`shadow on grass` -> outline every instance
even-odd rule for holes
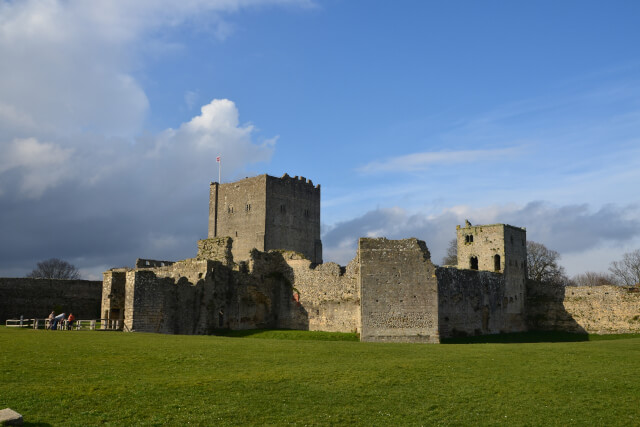
[[[278,339],[287,340],[308,340],[331,341],[359,341],[359,335],[355,333],[329,332],[282,329],[262,329],[240,330],[217,329],[212,331],[211,335],[235,338],[244,338],[248,337],[253,338]]]
[[[590,335],[574,333],[549,331],[530,331],[532,332],[513,333],[489,335],[473,336],[449,338],[442,339],[440,343],[447,344],[464,344],[487,343],[529,343],[552,342],[569,342],[590,341]]]
[[[241,338],[245,337],[249,337],[262,334],[271,330],[259,329],[240,330],[220,329],[216,329],[211,331],[210,335],[228,337]]]

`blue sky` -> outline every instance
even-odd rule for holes
[[[606,271],[610,262],[640,247],[640,49],[640,3],[633,1],[483,2],[252,0],[187,1],[0,1],[0,205],[0,276],[23,276],[40,260],[56,256],[76,263],[86,277],[96,277],[107,268],[133,264],[135,258],[183,259],[195,255],[195,240],[206,236],[208,182],[217,178],[215,155],[223,156],[223,181],[262,173],[302,175],[322,185],[324,260],[347,263],[354,255],[359,236],[416,237],[425,240],[438,264],[458,224],[503,222],[527,228],[529,238],[559,251],[570,276],[585,271]]]

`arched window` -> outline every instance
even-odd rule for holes
[[[500,255],[496,254],[494,257],[494,270],[496,271],[500,271],[501,269],[501,259]]]
[[[470,259],[470,269],[477,270],[478,270],[478,258],[474,256],[473,255]]]

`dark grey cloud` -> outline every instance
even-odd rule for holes
[[[200,114],[176,130],[172,129],[132,141],[95,137],[84,140],[78,135],[51,142],[43,142],[31,137],[26,144],[18,138],[7,144],[0,141],[0,276],[19,276],[28,272],[38,261],[52,257],[65,259],[95,277],[106,268],[132,264],[136,257],[168,259],[183,259],[195,255],[195,240],[206,237],[207,227],[209,181],[217,178],[216,156],[222,154],[226,180],[243,176],[247,165],[270,159],[272,146],[253,142],[254,127],[239,124],[236,105],[228,100],[215,100],[203,107]],[[38,159],[37,153],[69,153],[55,158],[55,162]],[[2,158],[3,153],[12,154]]]
[[[614,205],[605,205],[594,211],[587,204],[556,206],[546,202],[534,201],[518,209],[509,206],[474,209],[463,207],[445,211],[438,215],[426,215],[418,213],[410,213],[400,208],[389,208],[372,210],[357,218],[339,223],[327,230],[323,236],[324,257],[344,264],[354,257],[359,237],[384,237],[395,239],[414,237],[425,240],[435,263],[440,263],[446,251],[449,241],[456,236],[456,225],[463,224],[466,218],[477,224],[504,223],[527,228],[527,238],[544,244],[550,248],[566,254],[583,252],[605,245],[623,246],[636,240],[640,248],[640,209],[635,205],[620,206]]]
[[[362,237],[386,237],[392,239],[401,239],[415,237],[425,241],[431,253],[432,259],[435,263],[439,264],[443,257],[449,241],[456,237],[456,225],[461,223],[459,217],[453,212],[448,211],[434,217],[418,214],[411,214],[400,208],[380,208],[348,221],[341,222],[330,228],[323,236],[323,242],[324,258],[344,264],[355,256],[358,239]]]
[[[527,227],[528,239],[540,242],[562,253],[568,253],[579,252],[597,247],[605,243],[611,243],[626,244],[640,238],[640,210],[637,205],[618,206],[611,204],[605,205],[593,212],[587,204],[556,206],[549,203],[538,201],[530,203],[518,210],[503,214],[504,222]]]

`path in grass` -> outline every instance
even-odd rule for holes
[[[376,344],[342,341],[290,340],[93,332],[14,330],[0,327],[0,407],[11,407],[24,415],[27,422],[67,425],[197,424],[204,425],[247,424],[352,424],[367,425],[402,424],[639,425],[640,419],[640,339],[554,343],[434,345],[406,344]]]

